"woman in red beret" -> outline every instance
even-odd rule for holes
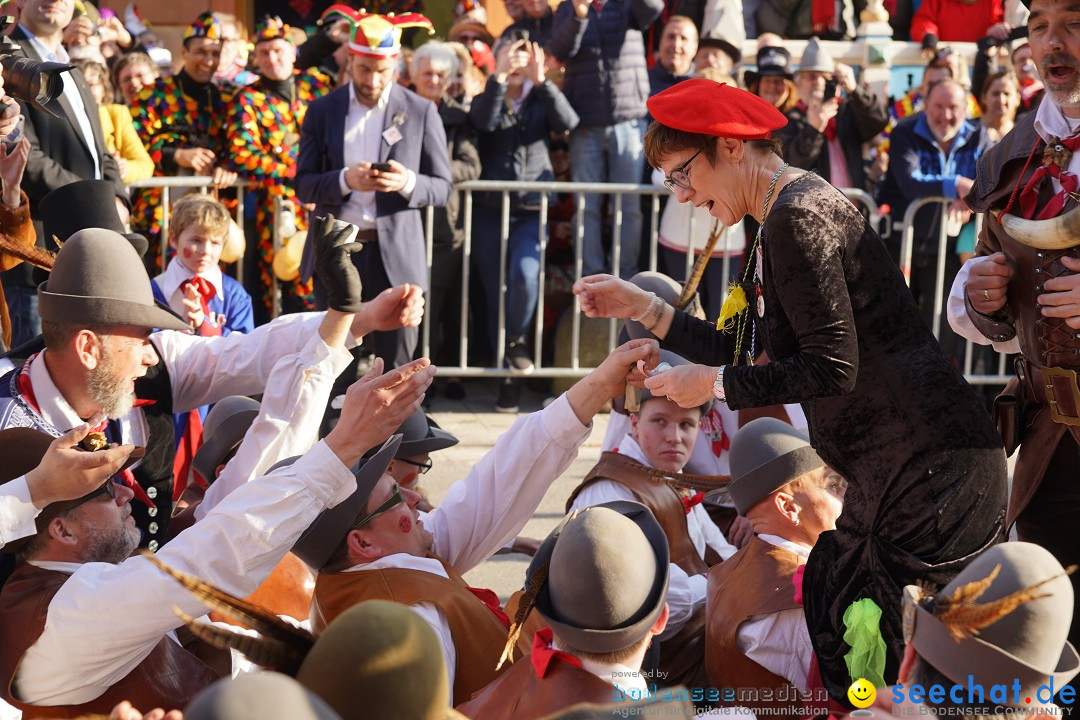
[[[763,99],[729,86],[691,79],[653,97],[647,105],[655,120],[644,139],[649,163],[663,170],[677,200],[705,207],[727,227],[749,215],[761,223],[740,288],[745,310],[727,303],[719,324],[732,332],[718,332],[713,323],[695,319],[624,281],[605,275],[586,277],[574,286],[587,316],[638,319],[661,340],[662,346],[700,364],[669,369],[645,381],[652,393],[666,395],[685,408],[715,397],[734,409],[799,402],[806,412],[814,449],[850,482],[836,531],[824,533],[810,555],[803,585],[804,610],[825,686],[842,703],[853,678],[847,674],[844,612],[857,600],[870,597],[881,609],[880,631],[887,649],[883,683],[895,683],[903,646],[900,608],[901,588],[918,580],[944,586],[973,556],[1002,539],[1006,504],[1006,466],[1000,438],[978,398],[945,356],[921,317],[901,274],[879,236],[844,195],[816,175],[788,167],[769,133],[784,125],[785,117]],[[772,361],[756,367],[752,360],[764,351]]]

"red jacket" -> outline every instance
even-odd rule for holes
[[[976,42],[986,36],[989,27],[1004,20],[1004,12],[1001,0],[977,0],[973,3],[969,4],[960,0],[923,0],[913,17],[911,25],[911,40],[921,43],[925,34],[935,34],[940,42]]]

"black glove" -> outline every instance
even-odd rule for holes
[[[364,249],[361,243],[350,241],[358,229],[351,224],[338,220],[332,214],[325,217],[316,218],[313,226],[309,231],[309,239],[315,243],[315,272],[327,291],[329,308],[343,312],[352,313],[359,312],[362,308],[361,294],[362,284],[358,269],[352,261],[351,255]]]

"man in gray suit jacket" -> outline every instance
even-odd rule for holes
[[[435,104],[396,84],[401,26],[424,24],[413,14],[391,18],[361,13],[349,45],[349,84],[311,103],[302,127],[295,185],[299,200],[316,204],[315,216],[330,213],[361,228],[357,240],[365,244],[364,250],[351,256],[360,269],[365,301],[387,288],[408,283],[427,289],[428,270],[421,207],[446,205],[451,194],[451,172],[444,130]],[[412,360],[418,336],[416,327],[374,334],[374,352],[388,364],[399,366]],[[307,244],[300,274],[308,278],[314,265],[311,244]]]

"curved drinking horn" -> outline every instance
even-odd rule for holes
[[[1057,217],[1041,220],[1028,220],[1008,214],[999,215],[999,221],[1010,237],[1023,244],[1033,248],[1044,250],[1062,250],[1080,245],[1080,207]]]

